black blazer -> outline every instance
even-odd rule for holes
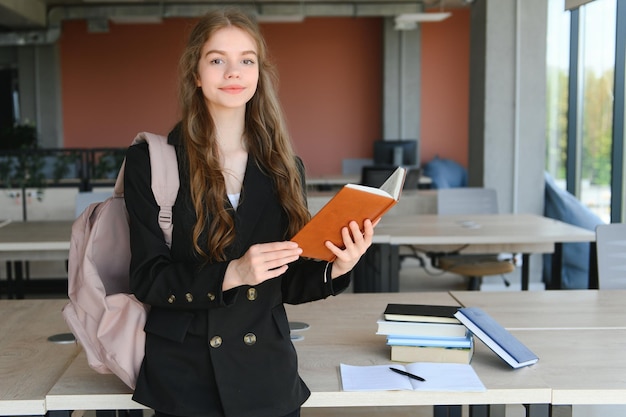
[[[131,146],[127,153],[125,173],[125,197],[130,223],[132,257],[130,271],[131,290],[138,299],[151,306],[146,326],[146,351],[133,399],[160,412],[182,416],[281,417],[297,409],[311,393],[298,375],[296,353],[290,338],[290,331],[283,303],[297,304],[325,298],[338,293],[349,285],[349,273],[334,280],[328,278],[331,265],[321,262],[301,259],[291,264],[284,275],[255,287],[243,286],[222,292],[223,279],[228,262],[203,263],[193,251],[191,231],[195,220],[195,213],[191,204],[186,159],[175,130],[167,140],[177,148],[181,184],[173,212],[173,235],[171,251],[165,244],[157,220],[158,207],[150,188],[150,164],[147,143]],[[228,260],[241,257],[252,244],[285,240],[288,219],[278,200],[273,183],[250,156],[246,170],[240,202],[234,215],[237,240],[228,249]]]

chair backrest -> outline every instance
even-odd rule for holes
[[[472,187],[464,187],[462,188],[446,188],[437,190],[437,210],[438,214],[498,214],[497,195],[495,189]]]
[[[363,166],[361,173],[361,184],[373,187],[380,187],[385,181],[397,168],[397,166],[383,165],[372,165],[368,166]],[[420,168],[415,167],[407,168],[407,173],[403,188],[404,190],[411,189],[417,189],[418,187],[421,172]]]
[[[342,160],[342,175],[351,175],[360,174],[363,166],[369,165],[373,165],[373,159],[369,158],[347,158]]]
[[[596,228],[596,234],[597,256],[599,289],[626,289],[626,223],[599,224]]]
[[[88,191],[86,192],[80,192],[76,195],[75,208],[75,217],[77,218],[91,203],[100,202],[105,200],[113,195],[113,191]]]

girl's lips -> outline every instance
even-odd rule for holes
[[[239,93],[244,90],[244,87],[242,86],[228,86],[226,87],[222,87],[221,90],[228,93],[234,94]]]

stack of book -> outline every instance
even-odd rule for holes
[[[437,305],[400,304],[388,304],[382,316],[377,322],[378,326],[377,334],[385,335],[391,350],[391,360],[402,362],[470,363],[473,353],[474,347],[472,334],[466,328],[454,315],[460,307]]]

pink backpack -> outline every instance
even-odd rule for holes
[[[144,354],[145,338],[144,329],[148,308],[129,293],[129,278],[130,252],[129,227],[123,192],[124,163],[122,165],[116,181],[113,195],[104,201],[91,204],[73,223],[71,235],[68,268],[68,293],[70,301],[63,309],[62,314],[75,337],[85,350],[90,367],[100,373],[114,373],[133,390]],[[158,220],[167,245],[171,246],[172,230],[172,210],[179,187],[179,180],[175,149],[168,144],[165,137],[145,132],[137,135],[132,143],[147,142],[149,146],[152,181],[151,187],[156,200],[161,209]]]

